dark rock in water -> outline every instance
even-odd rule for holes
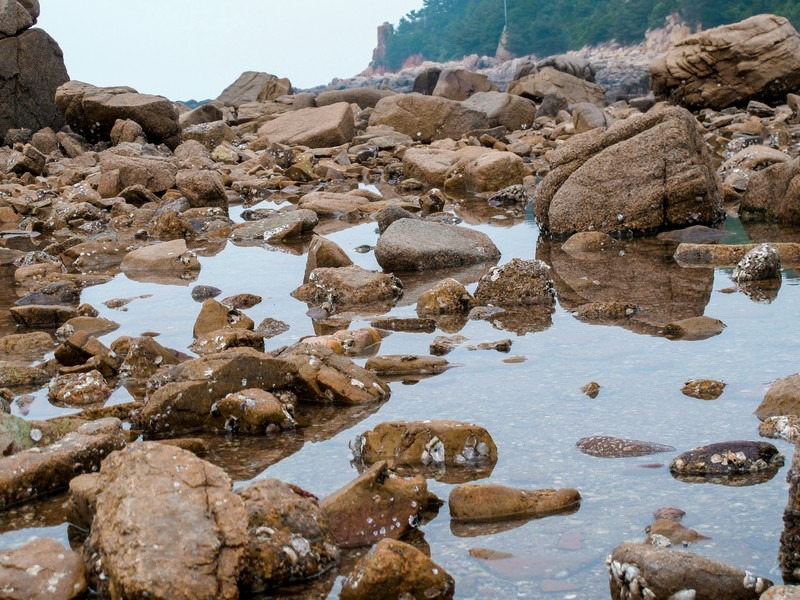
[[[779,555],[779,561],[785,583],[800,584],[800,454],[795,446],[791,468],[787,477],[789,485],[788,499],[783,516],[784,529],[781,535]]]
[[[202,302],[208,299],[216,297],[222,292],[220,289],[213,286],[203,285],[197,285],[192,289],[191,293],[192,299],[198,302]]]
[[[266,318],[255,328],[255,332],[259,333],[266,339],[268,339],[284,333],[290,329],[290,326],[284,322],[271,318]]]
[[[30,305],[77,305],[80,300],[80,289],[74,283],[66,281],[62,281],[46,285],[40,289],[24,296],[16,301],[15,305],[19,306]]]
[[[415,547],[403,542],[384,538],[356,564],[355,568],[343,583],[340,598],[344,600],[372,600],[378,598],[435,598],[445,600],[453,598],[455,589],[454,580],[444,569]]]
[[[687,228],[663,232],[659,233],[656,237],[661,240],[679,243],[714,243],[722,239],[734,235],[730,232],[701,225],[694,225]]]
[[[575,445],[582,453],[603,458],[617,458],[643,456],[663,452],[674,451],[675,447],[651,442],[618,438],[609,436],[597,435],[580,439]]]
[[[616,547],[607,561],[610,578],[611,598],[628,598],[632,600],[679,598],[724,598],[728,600],[757,600],[764,591],[773,585],[772,581],[726,564],[715,561],[691,552],[656,547],[651,545],[627,542]]]
[[[759,483],[771,479],[784,463],[784,457],[773,444],[765,442],[736,440],[738,441],[721,442],[699,447],[682,453],[670,463],[670,470],[675,478],[685,481],[718,483],[736,486]]]

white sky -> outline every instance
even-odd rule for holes
[[[290,79],[296,89],[328,84],[335,77],[350,77],[364,70],[368,65],[377,42],[377,27],[385,21],[395,24],[408,12],[422,7],[422,0],[40,0],[41,12],[37,26],[47,31],[61,46],[70,78],[99,86],[128,85],[143,93],[160,94],[172,100],[215,98],[244,71],[262,71]]]

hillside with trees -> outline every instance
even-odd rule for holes
[[[424,7],[403,17],[387,38],[384,64],[380,65],[390,70],[397,70],[410,56],[421,55],[425,60],[440,61],[455,60],[471,54],[494,56],[505,28],[505,48],[516,56],[530,55],[545,56],[613,41],[623,44],[635,44],[642,41],[647,30],[663,26],[667,16],[674,13],[693,28],[708,28],[735,22],[756,14],[771,13],[786,17],[800,30],[800,0],[640,0],[551,0],[547,2],[535,2],[531,0],[424,0]]]

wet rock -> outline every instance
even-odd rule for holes
[[[302,344],[298,344],[280,353],[279,358],[287,363],[296,374],[296,390],[301,401],[354,405],[368,404],[376,401],[388,399],[390,391],[386,384],[371,372],[355,364],[349,358],[337,354],[326,347]]]
[[[72,367],[86,366],[86,371],[93,368],[100,371],[103,376],[109,377],[117,373],[123,360],[96,338],[81,330],[74,333],[61,344],[55,351],[54,356],[63,366]]]
[[[582,453],[603,458],[617,458],[643,456],[663,452],[674,451],[675,447],[646,441],[633,440],[601,435],[595,435],[578,440],[575,445]]]
[[[303,235],[312,231],[318,222],[317,214],[312,211],[305,209],[298,209],[271,217],[242,223],[234,226],[231,233],[231,240],[242,242],[258,240],[272,243],[289,239],[298,239]]]
[[[566,236],[581,231],[596,231],[608,233],[643,232],[694,224],[712,224],[720,219],[722,192],[704,141],[697,129],[696,119],[687,111],[674,106],[621,121],[606,129],[596,129],[574,137],[554,152],[551,158],[551,171],[538,186],[534,200],[534,214],[543,231],[554,236]],[[637,161],[633,168],[629,157],[646,157]]]
[[[306,194],[301,198],[298,205],[301,209],[313,211],[318,217],[336,217],[360,210],[371,203],[370,199],[364,196],[352,193],[343,193],[319,191]]]
[[[194,208],[203,207],[218,207],[226,209],[228,205],[223,178],[216,170],[182,170],[176,174],[176,184],[178,189],[189,202],[190,206]]]
[[[732,235],[730,232],[701,225],[696,225],[685,228],[659,233],[656,237],[661,240],[680,243],[701,244],[711,244],[728,237]]]
[[[485,233],[456,226],[427,221],[420,221],[413,219],[401,219],[391,224],[380,237],[375,248],[375,257],[381,267],[388,271],[411,271],[449,267],[495,261],[500,257],[500,252]]]
[[[54,329],[59,327],[71,319],[77,316],[77,312],[74,307],[65,305],[28,305],[24,306],[13,306],[9,308],[12,318],[19,324],[31,328],[41,328]]]
[[[577,319],[589,322],[604,322],[624,320],[630,318],[638,312],[639,307],[632,303],[624,302],[615,302],[592,302],[581,305],[574,310],[572,314]]]
[[[79,331],[86,332],[88,335],[98,337],[114,331],[118,329],[120,325],[114,321],[102,317],[78,316],[70,319],[60,328],[57,330],[56,335],[58,339],[64,339]]]
[[[746,254],[758,246],[753,244],[729,245],[681,243],[675,251],[674,257],[677,262],[684,266],[712,266],[723,267],[734,266],[743,259]],[[769,245],[777,250],[781,258],[782,263],[793,265],[800,263],[800,244],[787,242],[785,243],[773,243]]]
[[[670,470],[675,478],[690,481],[701,481],[708,480],[714,483],[726,483],[726,477],[730,478],[728,485],[746,485],[770,479],[784,463],[784,457],[773,444],[762,442],[737,440],[706,445],[682,453],[670,462]]]
[[[211,411],[214,402],[228,394],[251,388],[270,390],[283,389],[295,381],[294,370],[286,362],[250,348],[235,348],[217,354],[213,354],[184,362],[159,371],[148,383],[148,393],[143,407],[137,418],[138,425],[148,431],[185,431],[207,427],[213,418]]]
[[[328,335],[315,336],[304,338],[299,342],[303,344],[317,345],[327,347],[336,354],[343,354],[351,357],[362,356],[370,356],[375,354],[380,350],[381,334],[374,327],[365,327],[354,330],[340,330]]]
[[[415,332],[421,332],[432,333],[436,328],[436,320],[428,318],[417,318],[389,317],[385,318],[374,319],[370,322],[370,326],[380,329],[392,331]]]
[[[226,326],[221,329],[212,331],[199,336],[189,347],[190,350],[201,356],[221,352],[227,349],[237,347],[249,347],[263,352],[265,348],[264,340],[264,336],[259,333],[241,328]]]
[[[353,262],[339,245],[334,242],[319,236],[315,236],[312,240],[307,253],[306,267],[303,282],[307,283],[312,272],[317,268],[334,268],[350,266]]]
[[[694,340],[703,340],[720,334],[726,326],[722,321],[706,316],[698,316],[669,323],[663,327],[662,334],[671,339]]]
[[[25,419],[7,413],[7,411],[0,411],[0,456],[8,456],[35,446],[34,441],[31,436],[32,428],[31,423]]]
[[[588,252],[596,252],[611,247],[614,243],[614,239],[607,234],[601,232],[591,231],[585,232],[578,232],[572,235],[562,244],[561,249],[570,254],[578,254]]]
[[[800,213],[798,209],[800,202],[800,157],[785,163],[776,164],[751,174],[748,184],[747,192],[742,199],[740,207],[740,218],[746,222],[760,221],[773,222],[791,225],[800,223]]]
[[[50,375],[41,368],[0,362],[0,387],[14,388],[21,387],[40,387],[50,380]]]
[[[761,14],[736,23],[702,31],[676,44],[665,54],[653,61],[650,66],[652,88],[656,95],[665,95],[675,102],[691,108],[712,108],[718,111],[734,104],[743,104],[752,99],[757,99],[763,102],[784,102],[786,93],[795,90],[800,82],[800,36],[788,20],[780,16]],[[740,67],[743,62],[749,63],[744,71]]]
[[[247,512],[248,547],[240,581],[243,588],[252,592],[261,592],[285,584],[317,576],[325,572],[338,562],[340,551],[336,545],[327,519],[322,512],[315,497],[294,486],[275,479],[268,478],[259,480],[239,490]]]
[[[403,355],[383,355],[369,358],[364,367],[380,376],[432,375],[441,373],[449,368],[449,364],[447,360],[441,358],[425,356]]]
[[[795,444],[800,440],[800,416],[794,415],[788,415],[786,416],[771,416],[766,418],[759,426],[759,436],[771,438],[781,438]]]
[[[482,305],[488,305],[506,307],[524,305],[524,306],[539,305],[551,307],[555,304],[555,293],[549,266],[540,260],[524,260],[516,258],[503,265],[491,268],[489,272],[479,280],[475,293],[475,299]]]
[[[42,538],[30,542],[14,550],[7,550],[0,552],[0,585],[5,599],[12,600],[42,600],[49,598],[68,600],[83,597],[87,589],[85,568],[81,556],[52,539]]]
[[[780,539],[779,560],[784,582],[792,584],[800,583],[800,457],[795,449],[790,470],[787,476],[789,487],[787,503],[783,515],[784,528]]]
[[[216,297],[222,293],[220,289],[213,286],[203,285],[197,285],[192,288],[191,294],[193,300],[201,302],[207,299]]]
[[[350,104],[342,102],[323,107],[315,108],[304,108],[281,115],[261,126],[258,131],[258,136],[267,136],[271,142],[290,145],[301,145],[315,148],[334,147],[350,142],[355,134],[354,115]]]
[[[454,597],[455,585],[453,578],[441,567],[419,550],[406,543],[384,538],[368,554],[361,559],[352,572],[344,581],[340,595],[341,600],[364,600],[381,597],[422,599],[427,598],[440,598],[445,599]]]
[[[196,272],[200,270],[200,264],[194,253],[188,250],[184,239],[178,239],[142,247],[132,251],[125,255],[120,265],[123,272],[130,273],[142,272],[147,273],[157,272],[161,273],[165,272],[181,274],[185,272]]]
[[[357,457],[368,463],[393,459],[399,465],[440,465],[460,467],[485,464],[494,464],[497,459],[497,448],[489,433],[482,427],[465,422],[442,420],[402,422],[385,422],[359,436],[354,443],[354,451]]]
[[[254,322],[246,315],[237,309],[231,308],[213,299],[209,299],[204,301],[194,325],[193,332],[194,337],[197,338],[209,335],[224,328],[251,330],[254,328]]]
[[[55,96],[56,105],[72,129],[93,142],[110,140],[111,130],[118,119],[131,119],[141,126],[149,141],[156,144],[164,143],[172,149],[180,144],[180,129],[177,112],[170,101],[164,97],[138,93],[130,87],[111,87],[101,88],[77,81],[70,81],[57,88]]]
[[[627,542],[616,547],[607,561],[610,577],[610,590],[612,598],[622,597],[634,599],[679,597],[712,598],[723,598],[734,600],[755,600],[768,588],[773,585],[772,581],[739,569],[690,552],[656,547],[650,545]]]
[[[300,300],[316,304],[327,302],[337,310],[344,310],[348,308],[370,310],[371,308],[378,309],[393,305],[395,300],[402,296],[403,290],[402,282],[394,275],[364,269],[356,265],[341,267],[317,268],[310,273],[308,282],[295,289],[290,295]]]
[[[680,391],[685,395],[704,400],[713,400],[718,398],[724,390],[727,383],[713,380],[703,380],[689,379],[684,385]]]
[[[436,356],[442,356],[449,353],[460,345],[466,343],[467,339],[459,334],[454,336],[436,336],[429,346],[430,353]]]
[[[224,423],[224,430],[236,433],[263,435],[272,429],[293,427],[296,423],[294,419],[283,404],[272,393],[256,388],[243,390],[226,396],[212,405],[211,410],[212,414],[219,417]]]
[[[176,364],[180,362],[176,351],[164,347],[150,336],[141,336],[136,338],[131,338],[128,343],[128,348],[119,370],[120,374],[126,377],[142,380],[152,376],[160,367]]]
[[[77,305],[80,300],[80,289],[74,283],[67,281],[59,281],[45,286],[18,299],[14,304],[18,306],[29,305]]]
[[[7,335],[0,338],[0,357],[5,359],[12,358],[26,358],[32,360],[39,358],[47,352],[51,350],[53,346],[53,339],[48,333],[39,331],[29,333],[13,334]]]
[[[681,544],[685,545],[703,540],[711,539],[694,530],[686,527],[673,520],[664,518],[658,518],[654,523],[646,528],[647,537],[645,543],[653,545],[657,545],[658,535],[668,539],[671,544],[676,545]]]
[[[77,431],[66,435],[53,444],[42,448],[34,448],[0,459],[0,508],[23,502],[64,489],[72,478],[79,474],[97,470],[101,462],[109,453],[123,447],[128,439],[118,419],[108,418],[88,423],[79,427]]]
[[[487,151],[472,157],[468,155],[460,158],[457,163],[446,172],[444,183],[445,190],[450,193],[479,193],[496,191],[512,185],[520,185],[529,172],[522,159],[514,153],[506,151]]]
[[[599,393],[601,387],[597,382],[591,381],[583,386],[581,389],[581,392],[593,399],[597,397]]]
[[[451,278],[447,278],[438,283],[432,288],[419,295],[416,308],[417,314],[422,315],[456,314],[467,313],[477,305],[477,301],[462,284]]]
[[[781,261],[779,253],[774,247],[769,244],[760,244],[748,252],[740,262],[738,263],[731,276],[732,280],[739,283],[775,279],[780,279],[781,275]]]
[[[261,335],[266,339],[268,339],[284,333],[290,329],[290,327],[287,323],[271,318],[266,318],[256,327],[255,331]]]
[[[574,505],[579,503],[581,499],[579,492],[572,488],[526,490],[491,484],[463,484],[453,489],[449,497],[449,506],[451,517],[456,520],[465,521],[488,521],[529,517],[541,517],[566,511],[574,512]]]
[[[797,600],[800,596],[800,586],[792,585],[775,585],[762,594],[759,600]]]
[[[112,390],[99,371],[91,370],[90,372],[61,375],[52,380],[49,385],[48,396],[51,402],[57,405],[63,405],[73,407],[82,407],[88,405],[104,403],[112,394]]]
[[[779,379],[772,383],[765,395],[761,403],[755,411],[755,415],[762,421],[771,416],[790,415],[800,415],[800,374],[795,374],[787,377]]]
[[[462,103],[444,98],[414,94],[397,94],[381,99],[376,105],[369,119],[369,126],[387,125],[417,141],[428,143],[434,140],[450,138],[458,139],[465,133],[473,130],[487,128],[487,117],[485,113],[466,107]]]
[[[84,552],[93,586],[101,593],[114,597],[205,598],[236,599],[239,594],[237,581],[247,549],[247,516],[242,499],[231,490],[231,482],[224,471],[184,450],[153,442],[145,442],[132,445],[108,458],[101,469],[95,519]]]
[[[320,509],[330,523],[337,545],[346,548],[369,545],[383,538],[398,539],[415,527],[418,517],[427,506],[428,494],[426,482],[421,475],[406,480],[390,470],[385,462],[381,460],[357,478],[320,501]]]

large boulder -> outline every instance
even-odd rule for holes
[[[786,18],[770,15],[757,15],[737,23],[703,31],[676,44],[664,55],[653,61],[650,66],[652,88],[656,95],[665,95],[675,102],[693,109],[708,108],[719,110],[732,105],[745,104],[753,98],[767,103],[785,103],[787,92],[796,91],[800,85],[800,35]]]
[[[742,199],[740,206],[740,216],[743,221],[760,221],[775,222],[787,225],[796,225],[800,223],[800,157],[791,161],[774,164],[751,174],[746,193]]]
[[[428,143],[434,140],[449,138],[458,139],[465,133],[472,130],[487,128],[488,119],[485,113],[466,107],[459,102],[440,97],[413,94],[398,94],[381,99],[376,105],[369,119],[369,126],[387,125],[417,141]]]
[[[477,92],[486,92],[497,91],[497,87],[489,81],[487,76],[483,74],[470,71],[460,68],[454,69],[446,69],[440,73],[437,83],[432,92],[432,96],[443,97],[451,100],[462,101],[467,99]]]
[[[175,186],[178,169],[172,160],[161,156],[153,155],[144,155],[136,144],[123,144],[104,151],[98,154],[101,172],[117,172],[119,187],[124,189],[134,186],[141,186],[156,194],[167,190]]]
[[[78,81],[70,81],[57,88],[55,95],[56,106],[72,129],[92,141],[106,141],[111,139],[111,131],[118,119],[129,119],[139,124],[150,142],[157,144],[163,143],[173,149],[181,143],[181,130],[178,119],[178,114],[172,102],[162,96],[138,93],[134,89],[126,87],[111,87],[101,88]]]
[[[461,227],[436,222],[405,218],[393,222],[379,238],[375,250],[375,257],[381,267],[388,271],[412,271],[441,268],[496,261],[500,256],[500,252],[488,236],[482,232]]]
[[[247,71],[242,74],[220,94],[217,100],[229,106],[237,107],[248,102],[261,102],[274,99],[280,96],[293,93],[292,86],[288,79],[262,72]]]
[[[60,46],[44,31],[34,28],[23,32],[0,40],[0,138],[5,137],[9,128],[27,128],[35,131],[44,127],[50,127],[54,130],[60,129],[64,123],[54,100],[57,88],[69,80]],[[6,1],[2,3],[4,15],[0,17],[0,21],[6,22],[5,16],[11,8],[15,13],[13,26],[5,22],[0,28],[4,33],[17,29],[16,18],[17,7],[23,6],[18,2]],[[38,8],[38,2],[26,5]]]
[[[721,186],[694,117],[687,110],[677,107],[669,107],[616,123],[607,129],[596,129],[576,136],[553,152],[551,159],[552,170],[539,185],[534,200],[534,214],[543,232],[555,236],[566,236],[581,231],[598,231],[608,233],[641,233],[696,224],[713,224],[721,218]]]
[[[258,135],[268,137],[271,142],[290,145],[303,145],[313,148],[338,146],[350,142],[355,134],[355,121],[353,112],[350,104],[342,102],[318,108],[306,108],[285,113],[266,123],[258,129]]]
[[[387,96],[395,94],[396,93],[390,90],[372,88],[350,88],[341,90],[326,90],[317,95],[316,100],[317,107],[321,107],[342,102],[350,104],[355,104],[362,109],[374,107],[378,101]]]
[[[101,596],[116,598],[170,598],[177,599],[204,598],[235,599],[239,596],[237,581],[247,549],[247,516],[242,498],[233,492],[231,480],[223,470],[180,448],[155,442],[142,442],[109,456],[103,464],[97,488],[96,513],[84,552],[94,586]]]
[[[589,102],[600,107],[605,106],[605,89],[600,85],[555,69],[551,67],[547,67],[534,74],[526,76],[512,83],[509,88],[508,93],[539,101],[550,95],[562,98],[568,103]]]
[[[3,0],[0,3],[0,39],[19,34],[35,24],[40,13],[40,8],[38,0]]]
[[[488,116],[488,127],[502,126],[511,131],[525,129],[531,127],[536,115],[536,105],[529,99],[516,95],[495,91],[475,92],[461,104],[465,107],[480,111]]]

